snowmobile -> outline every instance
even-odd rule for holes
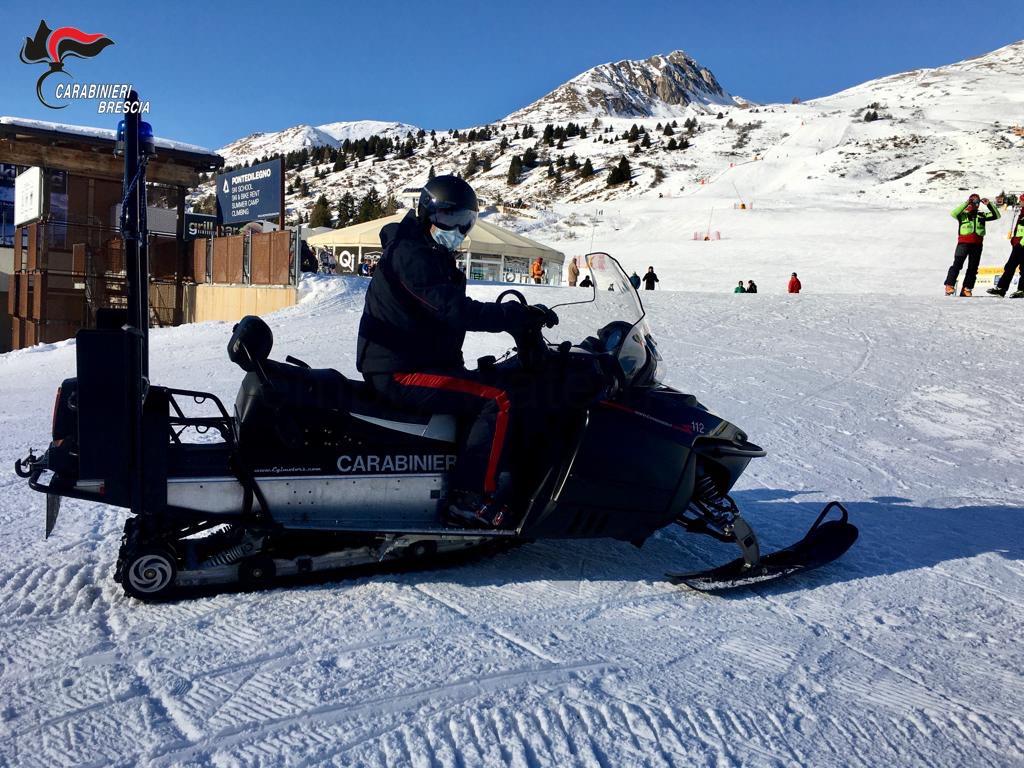
[[[53,530],[63,496],[129,509],[114,576],[128,595],[147,601],[167,599],[187,587],[272,584],[280,577],[382,563],[409,562],[426,567],[448,553],[548,539],[614,538],[640,545],[659,529],[674,526],[739,546],[739,558],[708,571],[668,574],[670,580],[704,590],[745,585],[809,570],[838,558],[854,543],[858,532],[839,503],[828,504],[805,537],[791,547],[765,556],[729,493],[749,462],[766,454],[740,428],[709,412],[696,398],[658,383],[659,353],[637,293],[616,260],[602,252],[585,257],[593,289],[537,288],[574,299],[556,306],[562,322],[552,330],[536,326],[515,337],[516,349],[502,360],[482,359],[479,365],[512,367],[541,390],[561,388],[561,400],[571,404],[553,411],[515,469],[506,525],[495,529],[460,528],[445,523],[446,481],[467,426],[450,416],[401,410],[375,396],[367,384],[289,357],[283,362],[270,359],[274,335],[263,319],[247,316],[234,327],[227,354],[245,372],[231,413],[214,394],[153,385],[148,379],[146,264],[144,220],[135,219],[140,201],[128,194],[124,226],[130,290],[128,314],[101,315],[97,327],[76,334],[77,376],[64,381],[57,393],[49,449],[18,461],[16,471],[47,498],[46,536]],[[581,370],[602,384],[599,391],[567,392],[565,383]],[[527,302],[522,293],[510,288],[496,299]],[[138,168],[127,168],[126,179],[139,176]]]
[[[289,356],[284,363],[271,359],[273,332],[261,318],[247,317],[234,327],[227,353],[245,372],[231,414],[214,394],[147,385],[141,417],[141,463],[133,463],[126,401],[130,401],[132,337],[123,329],[86,330],[77,334],[78,377],[63,381],[55,402],[52,441],[45,454],[20,461],[18,469],[35,489],[48,494],[47,534],[52,530],[60,497],[66,496],[140,510],[127,520],[115,575],[127,594],[145,600],[164,599],[181,587],[223,584],[263,585],[281,576],[405,559],[427,566],[432,557],[492,543],[517,543],[556,538],[614,538],[641,544],[658,529],[673,525],[740,546],[740,558],[704,572],[669,574],[673,581],[707,589],[753,583],[804,571],[837,558],[858,535],[840,504],[829,504],[804,540],[778,553],[761,555],[756,536],[728,494],[750,460],[766,455],[740,428],[710,413],[693,397],[657,383],[660,356],[635,289],[611,255],[587,256],[594,285],[586,301],[559,305],[561,336],[594,322],[596,331],[574,344],[538,326],[516,340],[516,353],[499,363],[487,358],[482,364],[520,367],[523,375],[556,382],[575,367],[604,373],[605,392],[547,421],[547,431],[514,474],[520,479],[510,502],[512,525],[497,530],[459,528],[442,523],[447,473],[456,459],[462,426],[452,416],[402,411],[376,397],[368,386],[331,369],[317,369]],[[520,292],[507,289],[497,299],[527,301]],[[209,406],[209,415],[186,414],[191,405]],[[839,519],[824,520],[832,508],[841,512]]]

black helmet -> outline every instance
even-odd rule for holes
[[[470,184],[455,175],[441,175],[431,180],[422,188],[417,207],[417,218],[425,230],[432,224],[442,230],[448,231],[457,229],[462,235],[467,235],[476,222],[479,208],[476,195]]]

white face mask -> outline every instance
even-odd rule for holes
[[[456,251],[465,239],[465,235],[461,233],[458,229],[448,230],[442,230],[432,225],[431,230],[432,238],[441,246],[452,252]]]

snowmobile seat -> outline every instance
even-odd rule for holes
[[[305,432],[311,428],[328,433],[347,434],[365,424],[401,433],[451,442],[455,442],[455,420],[451,417],[402,409],[382,399],[365,382],[350,380],[334,369],[316,369],[290,357],[285,364],[268,358],[273,344],[272,331],[263,320],[255,316],[246,316],[234,327],[228,350],[229,358],[246,372],[236,399],[235,408],[240,438],[244,443],[246,435],[282,434],[281,416]]]
[[[361,425],[374,425],[406,434],[426,437],[447,442],[455,442],[456,425],[454,417],[402,409],[384,400],[366,383],[349,379],[334,369],[317,369],[265,360],[262,364],[260,373],[250,372],[244,377],[235,402],[235,410],[241,434],[267,432],[267,426],[280,423],[280,415],[285,414],[288,419],[349,433]]]

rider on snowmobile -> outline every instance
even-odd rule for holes
[[[394,404],[415,410],[469,417],[475,419],[451,477],[447,522],[469,526],[500,527],[505,517],[508,458],[506,448],[508,432],[532,411],[522,407],[522,399],[500,368],[491,366],[483,377],[480,370],[466,370],[461,348],[467,331],[516,332],[559,322],[554,312],[542,305],[528,306],[516,302],[483,304],[466,296],[466,277],[456,264],[455,253],[477,220],[478,200],[470,184],[455,176],[446,175],[432,178],[421,191],[416,211],[381,230],[382,256],[368,288],[358,335],[357,368],[375,391]]]

